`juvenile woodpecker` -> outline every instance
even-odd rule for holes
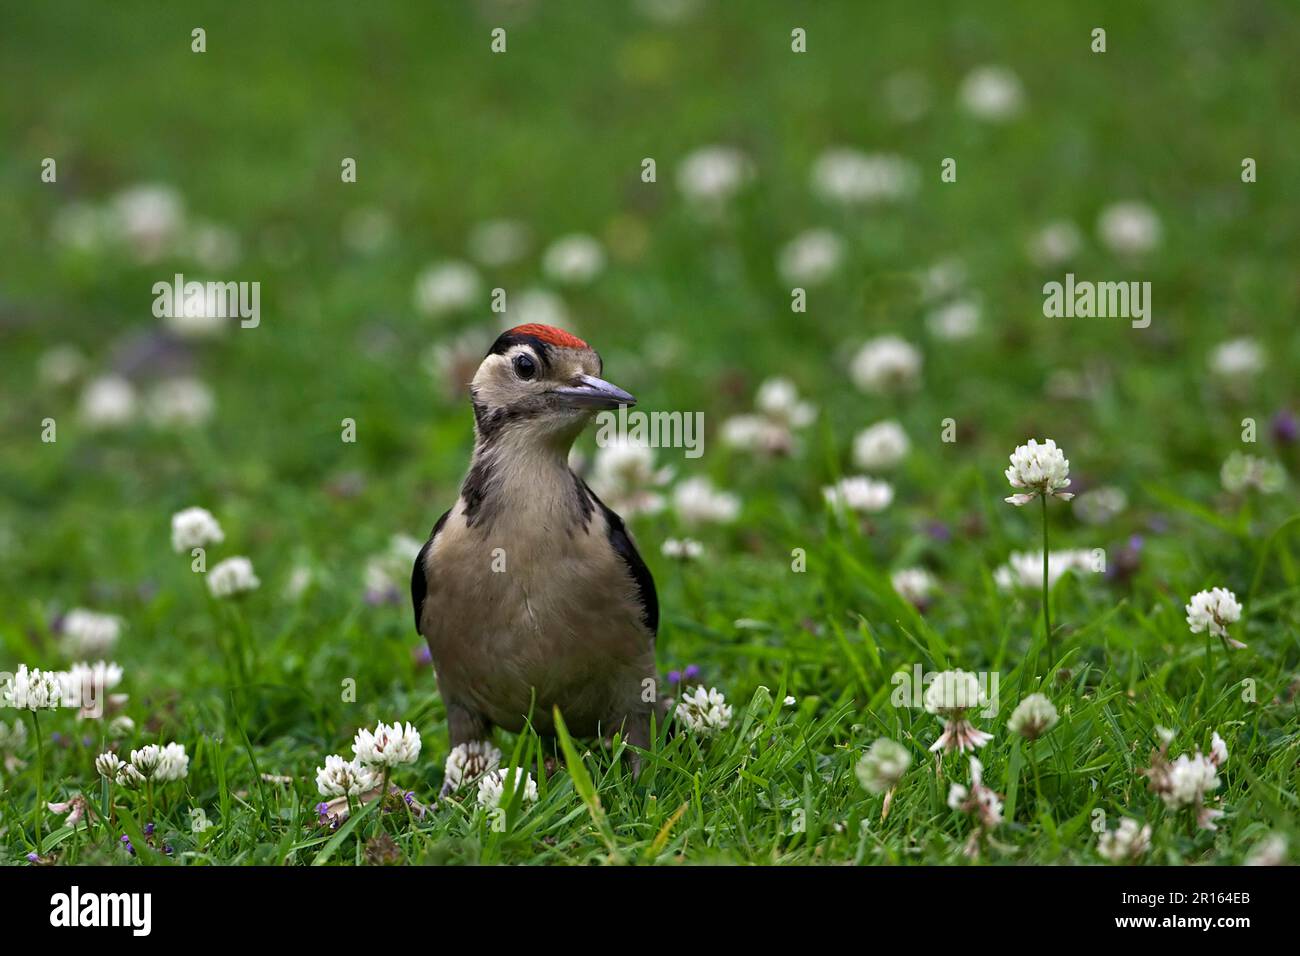
[[[456,505],[440,517],[414,563],[411,585],[416,630],[428,641],[448,719],[451,746],[488,738],[494,725],[518,733],[529,715],[538,734],[553,735],[552,708],[558,706],[567,727],[576,737],[608,736],[619,729],[630,743],[647,748],[654,702],[655,646],[659,612],[654,582],[623,523],[568,466],[569,448],[598,411],[636,403],[632,395],[602,379],[601,357],[580,338],[550,326],[529,323],[499,336],[476,372],[469,390],[475,419],[475,447]]]

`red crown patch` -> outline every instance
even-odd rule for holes
[[[590,347],[585,341],[563,330],[542,324],[531,323],[512,328],[505,334],[528,336],[533,337],[556,347],[565,348],[585,349]]]

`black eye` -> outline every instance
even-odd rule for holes
[[[516,373],[520,379],[527,380],[534,378],[537,370],[535,361],[528,354],[520,353],[513,358],[513,366]]]

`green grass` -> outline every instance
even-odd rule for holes
[[[960,863],[973,824],[945,803],[950,782],[969,783],[966,761],[929,755],[940,721],[890,702],[894,673],[955,667],[998,673],[1001,705],[980,758],[1008,813],[979,856],[982,863],[1096,863],[1095,811],[1152,824],[1151,863],[1238,863],[1270,831],[1297,846],[1300,542],[1295,492],[1300,456],[1269,438],[1271,416],[1300,402],[1291,160],[1300,150],[1292,100],[1297,13],[1286,4],[1106,3],[1070,11],[1027,2],[974,11],[968,4],[759,3],[708,3],[684,25],[655,25],[622,3],[541,3],[498,15],[493,4],[320,5],[308,20],[288,5],[122,4],[106,19],[95,4],[51,2],[9,11],[0,40],[0,174],[0,666],[66,667],[50,622],[76,605],[122,616],[128,626],[116,651],[137,730],[121,747],[179,740],[192,756],[188,778],[158,790],[152,854],[136,797],[118,794],[119,822],[70,830],[47,814],[44,847],[61,863],[355,864],[378,826],[411,863]],[[314,768],[377,720],[414,722],[425,748],[396,781],[433,805],[447,748],[444,712],[404,603],[367,603],[363,567],[398,532],[420,538],[453,500],[471,448],[471,413],[423,369],[429,346],[498,319],[485,309],[437,320],[412,310],[411,284],[427,263],[462,256],[473,224],[503,215],[528,223],[539,246],[573,230],[602,236],[612,250],[609,268],[593,285],[564,293],[574,328],[603,353],[606,373],[649,409],[704,410],[709,431],[702,460],[658,453],[680,478],[703,474],[744,499],[734,524],[684,530],[669,511],[630,522],[661,594],[660,671],[696,664],[736,707],[732,727],[714,739],[659,735],[636,782],[618,746],[569,740],[547,779],[539,740],[500,734],[496,743],[539,778],[538,803],[510,808],[502,831],[470,799],[438,803],[424,818],[368,812],[334,833],[316,826]],[[167,352],[214,389],[218,413],[203,429],[90,431],[77,420],[78,388],[42,385],[36,362],[51,346],[77,345],[94,373],[122,367],[156,336],[151,283],[198,268],[182,257],[142,266],[114,253],[72,254],[49,239],[57,210],[148,180],[175,185],[193,217],[227,224],[240,236],[243,258],[217,277],[262,282],[262,326]],[[1010,553],[1039,547],[1039,509],[1006,506],[1005,457],[1029,437],[1055,437],[1086,484],[1124,487],[1130,507],[1104,528],[1081,524],[1067,505],[1049,507],[1053,548],[1104,548],[1111,566],[1132,534],[1144,536],[1139,567],[1127,578],[1067,574],[1052,593],[1058,661],[1045,659],[1039,595],[1006,596],[991,578]],[[1042,272],[1022,252],[1029,232],[1058,217],[1074,220],[1088,237],[1073,271],[1082,278],[1152,281],[1154,324],[1042,318]],[[846,216],[809,196],[808,166],[826,147],[898,152],[918,164],[923,182],[912,201]],[[826,513],[820,488],[849,472],[855,432],[888,416],[904,424],[914,449],[895,474],[896,501],[865,528]],[[1165,808],[1143,778],[1158,726],[1175,729],[1174,755],[1227,739],[1217,833]],[[787,375],[821,410],[794,457],[757,461],[718,440],[720,422],[749,408],[758,383]],[[195,503],[214,511],[227,537],[208,557],[251,556],[263,587],[236,604],[216,603],[169,542],[170,514]],[[702,224],[673,185],[679,159],[710,142],[744,148],[758,176],[724,221]],[[104,727],[42,713],[45,794],[103,796],[93,765]],[[924,352],[923,388],[897,400],[862,396],[846,373],[853,344],[892,331]],[[965,262],[983,330],[959,345],[928,334],[916,273],[952,256]],[[846,239],[847,265],[795,315],[773,261],[785,240],[820,225]],[[1137,268],[1111,256],[1093,235],[1099,210],[1130,197],[1151,204],[1165,227],[1161,248]],[[955,90],[973,66],[1011,65],[1026,85],[1027,113],[1004,127],[977,122],[958,109]],[[23,863],[32,849],[37,755],[30,732],[17,770],[0,773],[0,862]],[[1182,607],[1194,592],[1229,586],[1246,606],[1233,654],[1188,633]],[[853,775],[857,759],[881,735],[905,743],[914,757],[886,816]],[[1220,490],[1219,466],[1234,449],[1283,461],[1292,478],[1282,494],[1235,500]],[[1224,391],[1207,374],[1210,349],[1239,335],[1262,342],[1269,365],[1243,392]],[[927,78],[934,103],[917,123],[895,123],[881,101],[885,78],[907,68]],[[379,255],[358,255],[340,239],[346,215],[365,206],[389,212],[395,236]],[[1033,746],[1005,727],[1017,701],[1041,686],[1060,709],[1061,722]],[[893,594],[888,572],[920,563],[943,584],[923,616]],[[537,248],[518,265],[483,272],[488,288],[542,285]],[[704,541],[709,559],[682,567],[660,556],[662,540],[686,532]],[[1046,384],[1061,371],[1088,375],[1098,386],[1082,398],[1057,398]],[[509,53],[492,56],[488,31],[509,27]],[[1089,30],[1108,28],[1108,53],[1088,53]],[[358,183],[338,182],[342,156],[358,158]],[[939,184],[939,161],[958,158],[958,183]],[[809,53],[789,52],[791,27],[808,29]],[[189,53],[189,30],[207,28],[208,53]],[[313,574],[301,595],[285,594],[297,567]],[[658,183],[640,183],[642,157],[658,159]],[[1242,157],[1258,159],[1259,182],[1240,182]],[[1242,446],[1242,419],[1258,422],[1260,443]],[[58,183],[38,179],[44,157],[58,158]],[[357,443],[339,441],[341,419],[357,420]],[[231,669],[227,649],[243,646],[247,673]],[[58,442],[40,442],[43,418],[57,420]],[[957,442],[940,441],[945,418],[958,423]],[[214,826],[192,832],[195,808]]]

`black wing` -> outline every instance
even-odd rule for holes
[[[651,574],[632,541],[620,516],[603,503],[583,481],[587,493],[601,511],[606,521],[609,542],[622,559],[638,588],[643,623],[653,635],[657,635],[659,620],[659,609],[656,588]]]
[[[415,631],[419,634],[423,607],[427,592],[427,580],[424,563],[426,555],[434,540],[446,521],[451,512],[449,508],[439,519],[433,528],[428,539],[416,557],[411,578],[411,594],[414,613]]]

